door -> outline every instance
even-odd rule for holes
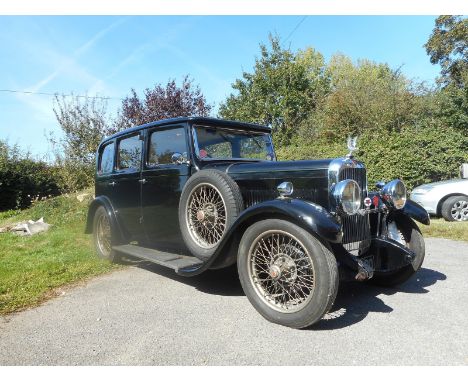
[[[141,174],[142,152],[143,142],[140,138],[140,133],[130,135],[117,139],[117,150],[115,171],[109,184],[112,188],[110,198],[122,227],[129,236],[130,240],[137,241],[144,239],[144,231],[142,227],[141,202],[141,185],[140,178]]]
[[[178,219],[178,205],[182,189],[190,175],[190,166],[188,158],[188,148],[187,144],[188,132],[185,126],[178,125],[165,128],[158,128],[148,131],[146,144],[147,152],[145,163],[143,167],[142,176],[144,183],[142,187],[142,208],[144,227],[148,241],[154,247],[167,250],[177,251],[183,248]]]

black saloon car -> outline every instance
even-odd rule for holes
[[[425,255],[424,240],[414,220],[429,225],[429,217],[424,209],[407,198],[405,186],[399,179],[377,184],[374,193],[368,190],[365,165],[353,157],[354,142],[348,142],[350,152],[346,157],[320,160],[276,161],[270,128],[260,125],[207,118],[176,118],[147,124],[125,130],[103,140],[97,151],[96,196],[90,206],[86,231],[93,234],[96,251],[100,257],[113,260],[123,255],[144,259],[173,269],[180,275],[193,276],[210,269],[217,269],[237,264],[240,281],[247,297],[260,314],[272,322],[295,328],[310,326],[320,320],[333,305],[341,278],[351,278],[390,286],[404,282],[420,268]]]

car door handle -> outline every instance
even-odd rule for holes
[[[146,179],[141,179],[138,181],[142,184],[145,184],[146,183]]]
[[[107,183],[111,186],[115,186],[116,184],[116,182],[114,181]]]

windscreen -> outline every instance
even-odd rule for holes
[[[195,143],[197,154],[200,159],[234,159],[267,160],[274,160],[274,153],[270,135],[266,133],[239,130],[214,127],[194,126],[195,136]]]

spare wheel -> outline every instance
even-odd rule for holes
[[[203,260],[207,259],[214,253],[223,237],[244,208],[242,196],[239,187],[235,181],[225,173],[214,169],[205,169],[193,174],[183,188],[179,204],[179,223],[184,242],[193,255]]]

